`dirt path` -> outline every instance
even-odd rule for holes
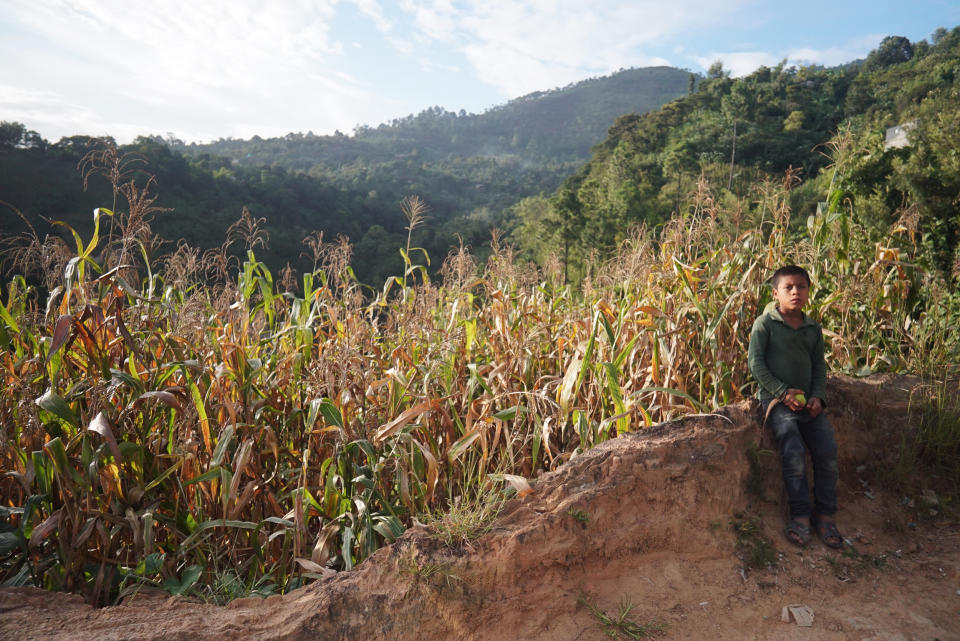
[[[416,528],[354,570],[280,597],[238,600],[222,608],[149,594],[122,606],[92,610],[77,597],[26,589],[0,589],[0,639],[191,639],[411,639],[558,639],[601,640],[624,631],[602,623],[603,612],[615,619],[620,606],[632,605],[627,620],[661,629],[653,634],[662,639],[907,641],[960,640],[960,526],[934,513],[938,506],[910,505],[880,482],[895,450],[908,399],[907,380],[876,378],[864,382],[832,377],[830,418],[836,425],[841,452],[840,525],[849,543],[842,552],[829,549],[817,540],[803,550],[788,544],[780,534],[783,516],[777,465],[764,440],[756,456],[759,434],[756,411],[748,404],[726,408],[717,415],[686,418],[606,443],[539,479],[530,495],[509,502],[493,531],[468,548],[450,549]],[[814,614],[812,627],[781,622],[783,606],[804,603]],[[751,557],[762,567],[749,568]]]

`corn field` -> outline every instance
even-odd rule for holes
[[[750,326],[770,298],[767,278],[787,261],[807,265],[814,279],[811,314],[821,318],[828,338],[829,364],[835,370],[904,370],[943,360],[960,305],[932,305],[930,296],[946,288],[919,266],[918,229],[909,212],[878,242],[866,242],[842,203],[832,203],[801,232],[791,231],[787,179],[765,184],[742,203],[719,205],[703,182],[683,213],[658,232],[638,228],[613,259],[598,265],[575,287],[560,281],[562,270],[524,265],[494,236],[492,257],[480,266],[463,247],[444,260],[441,279],[430,279],[427,253],[409,244],[401,249],[406,269],[375,292],[358,283],[350,268],[350,245],[313,235],[305,242],[315,264],[309,273],[273,275],[255,256],[266,239],[247,211],[217,251],[202,252],[184,245],[160,257],[148,229],[153,200],[131,183],[123,185],[128,211],[96,210],[96,230],[88,240],[69,229],[73,247],[57,238],[18,237],[10,254],[23,272],[6,283],[0,307],[0,368],[5,392],[0,402],[0,581],[82,593],[93,604],[107,604],[144,585],[218,599],[286,591],[335,571],[348,570],[400,535],[416,519],[467,500],[490,488],[507,492],[598,443],[677,416],[706,412],[754,394],[746,358]],[[414,198],[403,203],[411,234],[422,221],[423,203]]]

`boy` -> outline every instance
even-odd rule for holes
[[[778,445],[783,479],[788,499],[790,517],[785,529],[787,539],[802,548],[811,540],[811,526],[827,546],[839,549],[843,541],[833,517],[837,508],[837,448],[832,427],[824,414],[826,373],[823,336],[820,325],[801,311],[809,299],[810,277],[804,268],[791,265],[777,269],[772,278],[773,301],[753,324],[749,346],[749,368],[759,384],[759,397],[766,416],[765,425],[769,425]],[[814,471],[814,505],[811,507],[806,472],[806,454],[809,449]]]

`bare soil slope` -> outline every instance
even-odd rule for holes
[[[829,549],[817,540],[803,550],[788,544],[781,534],[784,515],[777,462],[760,431],[756,404],[744,403],[711,415],[685,418],[607,442],[537,480],[532,493],[509,502],[491,532],[469,546],[450,549],[416,527],[355,570],[279,597],[237,600],[222,608],[158,595],[141,596],[124,605],[93,610],[78,597],[25,588],[0,590],[0,639],[99,640],[347,639],[370,640],[468,639],[472,640],[629,638],[621,630],[605,626],[598,611],[616,618],[619,604],[632,604],[627,620],[662,628],[653,634],[663,639],[960,640],[960,528],[933,505],[909,505],[900,494],[882,488],[880,478],[895,458],[912,382],[902,378],[830,379],[830,417],[836,427],[841,454],[840,525],[849,543],[842,552]],[[780,621],[783,606],[804,603],[815,614],[811,628]],[[773,562],[757,570],[749,567],[751,558]]]

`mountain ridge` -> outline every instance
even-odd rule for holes
[[[448,155],[467,156],[488,156],[511,155],[525,160],[546,159],[565,161],[586,160],[593,145],[602,141],[613,122],[621,115],[652,110],[688,92],[700,76],[672,67],[660,66],[624,69],[609,75],[588,78],[561,88],[534,92],[492,107],[481,113],[454,112],[438,105],[376,126],[359,125],[352,136],[336,133],[332,135],[289,133],[282,137],[262,138],[256,135],[248,140],[228,138],[206,143],[186,143],[176,140],[168,141],[173,149],[190,156],[207,153],[229,157],[238,164],[265,164],[305,170],[319,163],[332,166],[366,157],[371,160],[385,161],[399,154],[416,152],[434,160]],[[300,149],[304,155],[292,157],[282,151],[292,146]]]

